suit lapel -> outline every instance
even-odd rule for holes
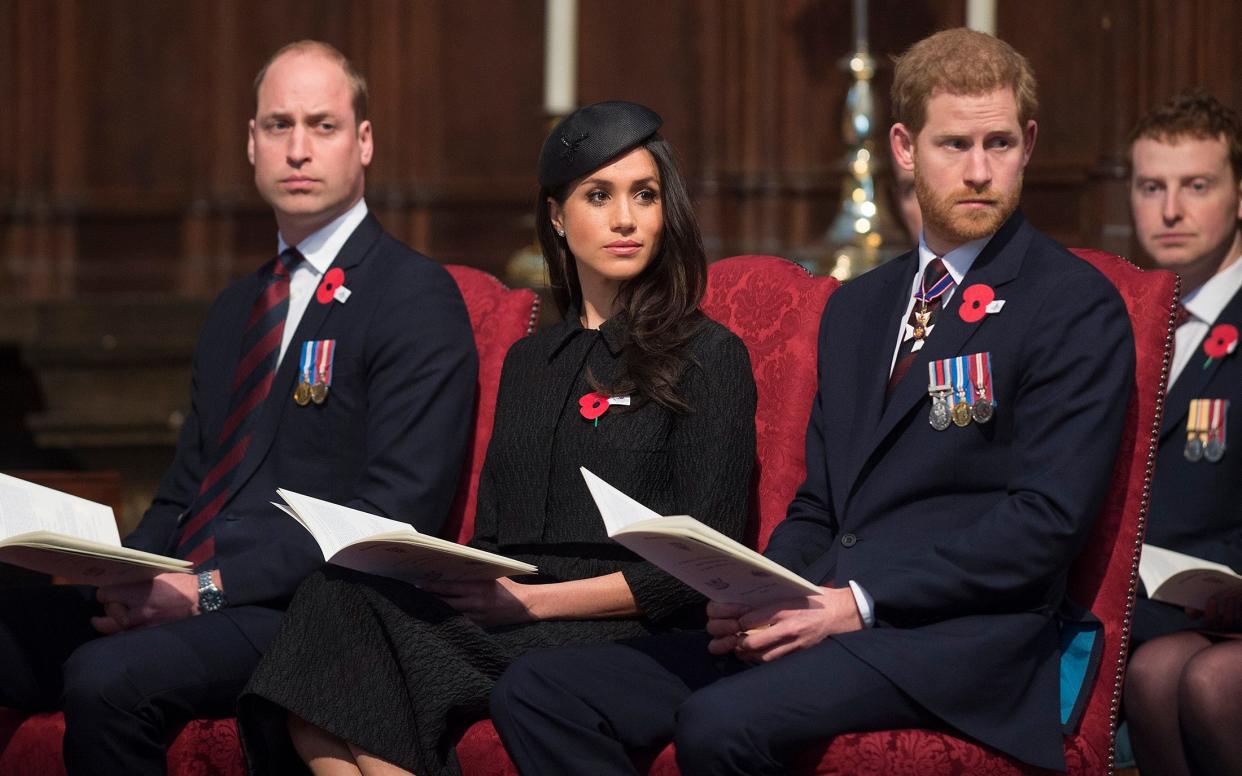
[[[336,302],[321,304],[312,296],[304,312],[288,348],[278,367],[271,389],[262,406],[250,442],[231,487],[230,499],[241,490],[266,456],[275,439],[281,419],[292,401],[292,393],[299,366],[301,342],[313,339],[330,316],[340,304]],[[345,242],[331,266],[346,271],[346,286],[350,281],[348,271],[362,262],[382,233],[382,228],[373,214],[368,214]]]
[[[869,323],[858,337],[858,363],[853,373],[861,376],[862,391],[858,391],[858,404],[854,408],[863,428],[875,428],[884,412],[884,396],[888,389],[888,377],[892,372],[893,349],[895,345],[893,334],[897,333],[910,300],[910,286],[919,267],[918,250],[896,260],[909,262],[909,267],[900,272],[898,279],[883,294],[890,300],[887,312],[880,319],[883,325],[873,325],[873,319],[867,319],[862,323]]]
[[[883,410],[874,431],[861,448],[850,473],[849,481],[851,492],[867,461],[897,425],[927,394],[926,374],[928,362],[962,354],[970,339],[985,326],[996,326],[992,314],[975,323],[965,322],[959,314],[964,289],[975,284],[985,284],[996,290],[998,299],[1005,299],[1000,289],[1018,275],[1033,232],[1020,212],[1016,212],[1001,228],[978,256],[949,301],[937,317],[937,321],[923,348],[917,354],[907,374],[894,390]],[[886,369],[878,391],[870,387],[878,403],[882,404],[888,373]],[[888,333],[895,332],[897,324]]]
[[[1237,352],[1215,360],[1205,369],[1203,365],[1207,356],[1202,350],[1206,336],[1194,345],[1194,352],[1168,393],[1161,433],[1161,442],[1184,424],[1191,399],[1204,397],[1207,388],[1226,360],[1242,356]],[[1239,290],[1209,327],[1209,331],[1219,323],[1231,323],[1242,328],[1242,290]]]

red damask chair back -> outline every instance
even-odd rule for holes
[[[493,427],[497,393],[504,359],[510,347],[519,339],[532,331],[538,314],[539,298],[530,289],[510,289],[490,273],[460,265],[445,265],[462,293],[470,319],[479,360],[478,390],[476,396],[475,419],[467,460],[453,505],[442,532],[443,536],[465,542],[471,538],[473,532],[478,483]]]
[[[443,534],[468,540],[473,529],[477,486],[492,427],[503,358],[512,344],[531,331],[538,309],[538,297],[528,289],[510,289],[486,272],[462,266],[447,265],[465,300],[479,357],[479,375],[475,419],[469,454],[455,501]],[[64,776],[65,770],[60,749],[65,727],[62,713],[24,714],[0,708],[0,774],[7,776]],[[173,740],[167,757],[168,773],[174,776],[244,776],[245,771],[235,720],[192,720]]]
[[[1178,294],[1177,277],[1165,271],[1143,271],[1119,257],[1092,249],[1077,249],[1073,252],[1096,267],[1116,285],[1126,305],[1132,323],[1136,353],[1136,373],[1121,444],[1105,504],[1083,550],[1071,569],[1069,594],[1075,602],[1090,609],[1104,624],[1104,644],[1099,671],[1091,687],[1077,733],[1065,738],[1066,767],[1070,774],[1112,774],[1115,759],[1114,740],[1137,583],[1139,553],[1144,531],[1172,345],[1173,320]],[[898,730],[839,736],[823,748],[810,753],[805,771],[817,774],[932,773],[959,776],[1009,776],[1047,772],[1015,762],[992,750],[947,734],[921,730]]]
[[[822,312],[831,294],[841,285],[835,278],[812,275],[795,262],[772,256],[751,255],[726,258],[709,265],[707,292],[701,309],[741,338],[749,351],[758,397],[755,422],[757,454],[752,500],[757,517],[748,528],[747,544],[763,549],[774,527],[783,519],[790,501],[805,476],[805,435],[817,382],[818,334]]]
[[[1175,313],[1179,292],[1178,277],[1166,271],[1143,271],[1118,256],[1092,249],[1073,249],[1074,253],[1095,266],[1119,288],[1131,318],[1136,346],[1136,382],[1127,410],[1127,421],[1107,500],[1083,552],[1073,565],[1069,591],[1075,601],[1091,609],[1105,625],[1105,642],[1101,666],[1079,729],[1080,737],[1095,744],[1097,751],[1106,752],[1110,771],[1114,761],[1114,740],[1134,606],[1140,550],[1145,531],[1151,485],[1172,352]]]

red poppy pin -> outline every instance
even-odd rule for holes
[[[321,304],[328,304],[335,300],[344,303],[351,292],[344,286],[345,274],[341,268],[332,268],[327,271],[316,292],[316,299]]]
[[[609,397],[605,394],[597,391],[588,393],[583,396],[579,399],[580,409],[580,413],[584,419],[594,421],[594,425],[598,427],[598,418],[605,413],[610,405]]]
[[[995,293],[992,287],[985,284],[973,284],[962,291],[962,303],[959,308],[959,314],[962,320],[968,323],[976,323],[983,319],[989,312],[989,306],[995,301]]]
[[[1239,336],[1238,328],[1231,324],[1217,324],[1210,332],[1203,345],[1204,352],[1208,357],[1204,363],[1203,368],[1208,368],[1214,360],[1233,353],[1237,347]]]

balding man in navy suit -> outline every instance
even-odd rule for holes
[[[194,354],[191,406],[175,454],[152,505],[125,545],[192,561],[196,574],[162,574],[151,582],[100,588],[59,588],[19,591],[0,599],[0,704],[29,709],[65,709],[65,761],[71,774],[158,774],[164,771],[168,732],[192,718],[231,716],[240,691],[279,625],[284,606],[302,579],[324,562],[311,534],[271,504],[278,486],[411,523],[424,532],[437,532],[452,501],[471,425],[478,364],[466,309],[454,282],[443,268],[385,234],[363,199],[364,173],[373,153],[365,82],[336,48],[304,40],[278,51],[256,78],[257,111],[250,125],[248,152],[259,191],[276,212],[279,257],[225,290],[212,306]]]

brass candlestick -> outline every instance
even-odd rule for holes
[[[869,53],[867,41],[867,0],[855,0],[855,51],[842,60],[842,66],[854,80],[846,96],[841,135],[848,149],[842,163],[843,169],[840,208],[822,243],[804,252],[804,259],[814,271],[844,280],[854,277],[901,253],[909,242],[892,218],[886,190],[876,187],[876,171],[887,164],[886,135],[877,126],[877,113],[871,84],[877,65]]]

